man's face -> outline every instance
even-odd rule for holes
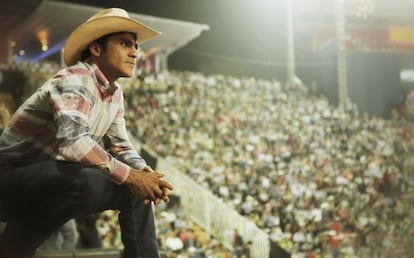
[[[114,81],[121,77],[132,77],[135,69],[135,64],[137,56],[137,50],[138,46],[135,40],[133,35],[129,33],[120,33],[109,36],[107,40],[107,47],[106,51],[102,51],[99,57],[95,60],[98,66],[110,82]]]

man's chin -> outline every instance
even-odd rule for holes
[[[132,73],[125,73],[120,75],[119,78],[130,78],[134,76],[134,75],[133,71]]]

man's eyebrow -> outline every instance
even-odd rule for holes
[[[135,40],[130,40],[132,39],[125,38],[121,36],[122,37],[114,37],[114,39],[127,41],[131,42],[135,42]]]

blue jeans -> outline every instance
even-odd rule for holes
[[[5,220],[7,224],[3,234],[2,239],[6,246],[26,255],[33,255],[38,247],[55,231],[70,219],[95,213],[110,209],[120,211],[119,220],[125,258],[146,258],[159,257],[152,209],[152,205],[145,205],[141,199],[132,194],[128,187],[114,183],[99,169],[84,164],[51,160],[46,160],[39,162],[6,169],[0,168],[0,220]]]

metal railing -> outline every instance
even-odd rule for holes
[[[174,185],[174,193],[180,197],[181,208],[187,215],[192,220],[210,234],[220,241],[224,246],[230,250],[232,249],[233,233],[237,228],[245,243],[252,241],[252,257],[261,258],[269,258],[270,244],[268,234],[261,229],[257,227],[255,223],[240,214],[216,196],[209,190],[203,187],[187,175],[180,171],[164,159],[157,157],[157,169],[165,174],[165,178]]]

